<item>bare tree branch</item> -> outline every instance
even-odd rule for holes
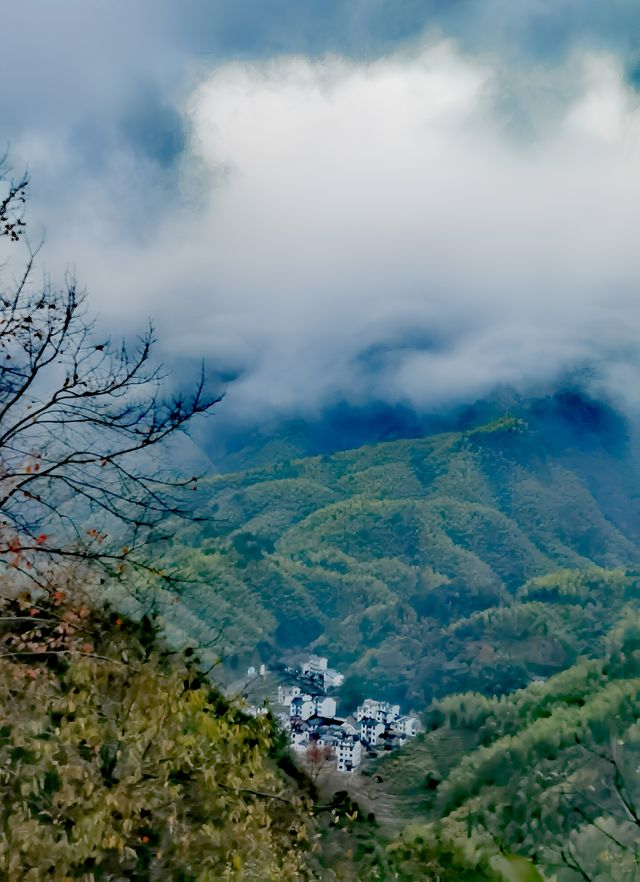
[[[162,466],[156,452],[174,434],[185,431],[192,417],[207,413],[221,398],[207,392],[204,365],[191,391],[165,395],[166,371],[152,359],[156,340],[151,324],[132,346],[100,338],[86,308],[86,296],[70,276],[62,289],[33,283],[36,251],[28,246],[22,272],[9,290],[0,290],[0,564],[28,571],[37,579],[38,558],[51,560],[75,556],[102,565],[115,575],[124,564],[156,576],[157,572],[144,556],[150,545],[161,538],[162,525],[169,517],[195,518],[189,492],[197,487],[197,478],[176,478],[176,470]],[[24,233],[23,210],[28,190],[28,175],[14,181],[8,177],[6,157],[0,159],[0,184],[5,183],[0,200],[0,235],[15,245]]]

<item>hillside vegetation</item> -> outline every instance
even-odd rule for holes
[[[321,799],[312,781],[290,761],[285,740],[271,718],[250,716],[242,702],[226,698],[208,682],[195,651],[177,652],[167,645],[151,620],[132,621],[94,602],[96,597],[60,580],[52,592],[21,593],[1,603],[0,638],[0,877],[8,882],[79,879],[91,882],[118,880],[197,882],[305,882],[410,882],[417,878],[465,882],[526,882],[527,876],[506,876],[481,853],[469,856],[452,837],[435,834],[419,840],[390,840],[380,829],[373,814],[363,812],[345,791],[327,791]]]
[[[603,652],[603,636],[640,592],[636,495],[638,466],[615,419],[583,404],[560,407],[556,401],[532,408],[525,416],[508,416],[471,430],[417,439],[386,442],[349,451],[277,463],[268,467],[213,477],[207,483],[205,512],[215,519],[203,528],[179,531],[165,557],[184,566],[195,583],[185,589],[179,608],[173,607],[167,625],[174,632],[198,633],[203,643],[220,631],[218,646],[229,666],[242,668],[250,660],[275,661],[288,651],[313,648],[346,672],[345,702],[372,691],[423,707],[434,695],[469,689],[500,694],[567,667],[583,655]]]
[[[73,879],[94,880],[232,880],[299,880],[307,877],[306,862],[310,816],[308,794],[277,768],[279,736],[268,719],[247,717],[241,707],[224,699],[199,673],[193,653],[174,653],[162,642],[148,618],[137,623],[78,600],[78,594],[59,589],[47,595],[17,597],[1,603],[0,656],[0,878],[13,882]]]
[[[640,809],[638,769],[640,754],[640,618],[632,613],[608,636],[608,653],[601,658],[582,662],[547,680],[498,699],[471,693],[446,697],[434,703],[425,714],[426,734],[394,756],[378,763],[375,772],[415,824],[410,836],[429,836],[435,829],[459,842],[470,841],[485,854],[516,853],[531,859],[561,880],[585,879],[594,882],[638,880]]]

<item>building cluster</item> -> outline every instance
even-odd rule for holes
[[[372,744],[377,737],[385,733],[398,736],[413,737],[418,733],[419,721],[416,716],[400,714],[400,705],[370,699],[366,699],[356,710],[355,718],[359,723],[362,730],[373,736],[369,740]]]
[[[367,752],[376,753],[378,749],[391,750],[417,734],[419,726],[418,717],[401,715],[400,706],[367,698],[356,710],[355,714],[342,718],[337,716],[337,704],[335,698],[326,694],[327,688],[343,681],[343,675],[328,668],[327,659],[314,656],[302,665],[296,682],[291,685],[278,687],[277,702],[284,708],[279,715],[284,727],[289,731],[292,748],[303,755],[313,747],[321,748],[335,760],[337,772],[352,773],[360,764]]]
[[[302,664],[301,671],[302,677],[314,682],[325,690],[340,687],[344,681],[344,675],[337,671],[328,667],[328,658],[313,655]]]

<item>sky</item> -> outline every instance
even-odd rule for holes
[[[420,410],[475,399],[506,383],[524,390],[580,370],[594,388],[635,406],[638,384],[640,250],[637,243],[640,196],[640,8],[635,0],[253,0],[55,0],[25,0],[3,10],[4,47],[0,57],[0,133],[18,170],[27,164],[31,174],[30,235],[47,238],[38,270],[58,280],[71,270],[89,290],[93,307],[115,338],[155,320],[164,359],[182,376],[201,356],[227,392],[223,407],[229,420],[318,413],[338,402],[402,404]]]

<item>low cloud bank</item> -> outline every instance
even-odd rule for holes
[[[560,63],[521,70],[493,58],[465,55],[454,43],[437,40],[366,63],[329,55],[317,61],[297,56],[219,65],[204,76],[181,110],[179,185],[154,190],[162,209],[154,223],[122,228],[112,200],[126,199],[132,170],[118,155],[72,199],[63,222],[49,226],[47,264],[58,273],[71,259],[90,288],[106,323],[117,329],[154,315],[169,356],[181,360],[203,355],[229,388],[224,410],[237,416],[317,410],[337,400],[404,402],[418,409],[477,396],[504,382],[524,388],[589,362],[595,385],[624,392],[636,381],[640,314],[637,216],[640,203],[640,128],[637,101],[620,62],[612,55],[577,50]]]

